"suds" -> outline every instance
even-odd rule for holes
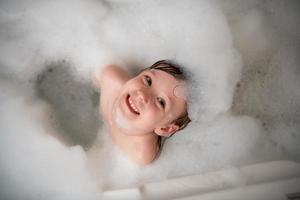
[[[129,131],[133,128],[132,125],[129,120],[125,117],[120,109],[116,109],[114,113],[114,116],[113,116],[115,124],[121,129],[123,129],[127,131]]]
[[[299,3],[292,1],[285,2],[279,1],[215,1],[211,4],[206,1],[81,1],[42,1],[29,0],[25,1],[0,1],[0,90],[0,137],[1,197],[16,199],[54,199],[95,198],[97,192],[108,189],[132,186],[146,182],[184,175],[216,170],[226,166],[235,166],[268,160],[285,159],[299,160],[299,115],[300,111],[299,28]],[[166,141],[160,157],[151,165],[141,168],[128,161],[118,149],[113,146],[106,132],[102,130],[101,123],[97,124],[95,102],[90,97],[93,92],[90,84],[91,71],[108,63],[119,64],[132,70],[151,65],[155,61],[166,58],[175,60],[186,68],[190,75],[191,83],[189,101],[190,105],[189,110],[193,122],[185,129]],[[65,131],[77,130],[69,134],[68,144],[80,144],[86,147],[94,146],[87,153],[79,146],[67,147],[58,139],[60,134],[53,123],[56,119],[63,124]],[[71,65],[68,72],[65,64],[59,65],[55,69],[48,66],[63,60]],[[63,117],[64,121],[50,114],[54,112]],[[69,85],[64,83],[64,78],[73,83]],[[68,120],[68,113],[77,120]],[[98,128],[98,139],[93,135]],[[80,102],[80,97],[87,98]]]

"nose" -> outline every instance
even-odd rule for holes
[[[136,92],[137,98],[138,101],[142,103],[148,103],[149,98],[147,97],[149,96],[146,91],[141,90],[137,90]]]

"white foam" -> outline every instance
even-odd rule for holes
[[[299,121],[295,120],[299,115],[299,79],[298,38],[299,31],[294,19],[299,15],[296,3],[282,3],[278,1],[246,3],[225,3],[221,1],[146,1],[131,0],[125,1],[114,0],[110,1],[83,0],[67,1],[41,1],[30,0],[21,2],[9,1],[0,1],[0,71],[1,87],[0,102],[1,110],[0,133],[1,194],[14,199],[41,199],[68,199],[94,197],[95,193],[108,189],[138,185],[148,181],[161,180],[171,177],[208,171],[253,162],[282,158],[299,159]],[[128,68],[149,66],[155,61],[166,58],[175,60],[186,68],[192,82],[189,103],[189,112],[193,121],[186,129],[167,140],[160,157],[151,165],[144,167],[139,167],[129,161],[120,150],[113,145],[105,131],[99,129],[99,137],[93,147],[86,155],[81,147],[67,147],[53,136],[57,130],[53,126],[48,105],[40,100],[34,95],[35,89],[29,81],[45,68],[46,63],[64,59],[71,63],[78,77],[78,81],[89,80],[91,71],[108,63],[121,64]],[[251,81],[251,76],[242,80],[248,87],[241,101],[240,111],[252,116],[232,116],[230,110],[236,83],[241,77],[242,60],[239,51],[242,55],[245,67],[252,69],[260,68],[266,71],[266,76],[258,76],[257,80]],[[252,119],[256,115],[262,115],[257,119]],[[267,122],[266,130],[261,126]]]
[[[10,85],[6,85],[1,81],[1,91],[5,91],[5,96],[0,97],[1,104],[0,108],[1,112],[0,128],[1,128],[0,142],[1,148],[0,158],[1,166],[1,188],[0,192],[2,198],[10,198],[21,199],[25,197],[33,199],[38,199],[42,197],[50,198],[54,196],[58,199],[88,198],[97,192],[96,184],[89,175],[86,164],[86,156],[83,150],[80,146],[76,146],[69,148],[62,144],[50,134],[55,130],[49,124],[50,119],[48,106],[44,103],[38,100],[19,94],[23,91],[19,91]]]
[[[114,113],[114,116],[113,116],[115,124],[121,129],[123,129],[127,131],[129,131],[133,129],[134,128],[128,119],[123,115],[122,111],[118,108],[117,107]]]

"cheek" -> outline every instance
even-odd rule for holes
[[[128,81],[126,84],[127,85],[131,87],[134,87],[140,85],[142,82],[140,78],[136,77],[137,78],[134,78]]]
[[[171,113],[170,112],[167,116],[167,120],[169,121],[173,121],[175,119],[175,115]]]
[[[126,90],[131,89],[129,88],[134,88],[136,86],[137,82],[135,79],[132,79],[128,81],[123,85],[123,89]]]
[[[150,110],[146,113],[145,114],[143,118],[144,122],[148,124],[149,126],[156,127],[158,125],[160,125],[165,122],[166,118],[166,117],[162,112],[157,110],[158,109],[153,109],[151,110]]]
[[[146,120],[151,120],[151,122],[156,122],[160,116],[158,115],[157,114],[154,110],[149,110],[149,111],[145,113],[143,119]]]
[[[148,114],[154,117],[154,118],[158,118],[163,115],[163,114],[162,110],[159,109],[155,103],[156,102],[152,102],[151,105],[148,106],[146,114]]]

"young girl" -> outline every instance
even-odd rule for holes
[[[162,60],[153,64],[152,66],[145,69],[136,76],[131,78],[123,69],[117,66],[111,65],[104,68],[101,73],[95,74],[94,79],[94,84],[101,89],[100,102],[100,111],[102,115],[114,142],[130,159],[140,165],[146,165],[153,161],[159,153],[161,146],[161,137],[169,137],[178,131],[186,127],[190,120],[188,116],[184,83],[186,79],[179,66],[167,60]]]

